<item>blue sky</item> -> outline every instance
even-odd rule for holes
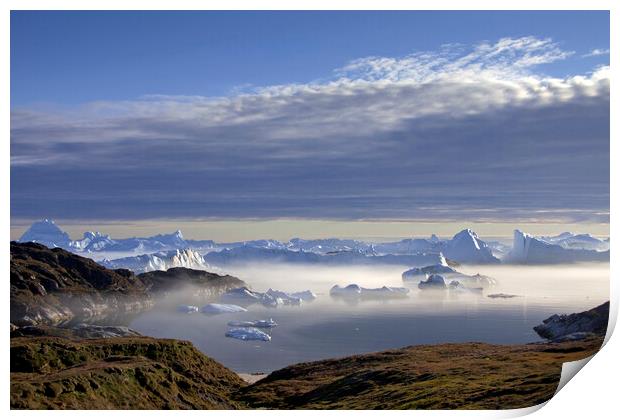
[[[386,219],[558,219],[607,222],[609,205],[609,15],[605,12],[11,12],[11,92],[12,122],[11,209],[13,218],[112,219],[227,217],[381,218]]]

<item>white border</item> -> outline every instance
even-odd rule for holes
[[[186,0],[141,2],[128,0],[92,0],[87,2],[75,0],[46,1],[42,0],[4,0],[1,5],[3,12],[0,19],[0,31],[2,38],[0,48],[3,100],[0,106],[2,122],[2,153],[4,172],[0,186],[3,197],[9,201],[10,147],[9,133],[10,117],[10,68],[9,64],[10,34],[10,10],[63,9],[98,10],[111,9],[120,10],[145,9],[164,10],[168,9],[183,10],[211,9],[216,10],[248,9],[259,10],[274,10],[278,9],[297,10],[393,9],[442,10],[611,10],[611,66],[614,77],[619,66],[614,40],[618,35],[616,28],[620,27],[616,5],[617,1],[592,0],[588,1],[514,0],[493,1],[485,0],[438,0],[422,2],[389,0],[375,1],[301,0],[295,1],[271,0],[255,1],[232,0],[216,2],[205,2]],[[620,343],[617,337],[612,336],[604,347],[578,375],[576,379],[572,380],[546,405],[523,410],[492,411],[386,411],[379,413],[340,411],[321,412],[321,416],[332,418],[357,418],[374,416],[432,418],[483,418],[514,417],[535,411],[531,418],[541,419],[558,418],[574,419],[593,418],[609,418],[611,413],[617,412],[618,404],[617,390],[620,370],[617,356],[620,352]],[[181,415],[185,418],[219,418],[224,415],[233,415],[237,418],[263,418],[286,415],[288,412],[272,412],[251,410],[232,414],[219,412],[181,412],[169,413],[161,411],[144,413],[153,419],[161,419]],[[11,411],[10,415],[16,418],[45,416],[51,418],[77,418],[86,415],[94,419],[108,418],[111,413],[98,411],[85,413],[81,412],[23,412]],[[8,328],[5,327],[5,344],[0,348],[3,360],[2,371],[4,379],[0,393],[5,411],[9,406],[9,367]],[[611,165],[611,236],[617,237],[618,229],[613,217],[617,208],[618,196],[614,192],[618,171]],[[4,286],[4,302],[8,302],[8,240],[0,241],[0,253],[3,257],[1,271],[6,282]],[[6,203],[0,210],[4,221],[5,238],[10,238],[10,209]],[[612,281],[612,318],[615,324],[619,293],[616,281]],[[618,156],[617,137],[617,125],[611,120],[611,156]],[[611,115],[618,115],[615,98],[618,94],[617,83],[612,83]],[[612,247],[611,278],[616,277],[618,256],[617,248]],[[114,412],[114,416],[130,418],[145,414],[132,412]],[[312,418],[317,414],[301,410],[293,415],[300,418]],[[9,307],[5,304],[2,311],[6,326],[9,318]]]

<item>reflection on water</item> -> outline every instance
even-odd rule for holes
[[[258,266],[233,268],[228,271],[249,283],[254,290],[264,291],[270,288],[291,292],[310,289],[318,295],[316,301],[297,307],[267,308],[256,304],[248,307],[248,312],[209,316],[201,314],[180,314],[175,312],[173,302],[137,317],[129,326],[150,336],[188,339],[208,355],[239,372],[268,372],[293,363],[418,344],[467,341],[481,341],[493,343],[522,343],[540,340],[531,328],[553,313],[569,313],[589,309],[607,300],[609,295],[609,263],[583,265],[551,266],[461,266],[459,271],[469,274],[481,273],[496,278],[499,284],[479,294],[450,291],[429,292],[418,290],[416,283],[404,285],[412,290],[407,298],[384,300],[340,300],[329,297],[329,289],[336,284],[344,286],[353,282],[363,287],[402,286],[401,273],[408,267],[348,267],[326,268],[291,266]],[[271,342],[244,342],[225,337],[227,322],[273,318],[279,325],[267,332],[273,337]],[[507,299],[493,299],[486,296],[491,293],[506,293],[520,296]],[[182,303],[201,305],[200,301],[193,302],[190,297]]]

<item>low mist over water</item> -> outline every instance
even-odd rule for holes
[[[481,273],[495,278],[498,285],[484,289],[482,294],[451,291],[423,291],[418,289],[417,282],[403,282],[400,275],[407,267],[390,266],[380,267],[330,267],[275,265],[252,265],[230,268],[225,271],[246,281],[253,290],[264,291],[269,288],[292,292],[310,289],[318,296],[316,300],[299,306],[281,306],[271,309],[256,303],[248,307],[248,312],[208,316],[200,313],[182,314],[176,312],[174,306],[179,303],[201,305],[205,301],[190,294],[168,297],[166,304],[137,317],[129,326],[147,335],[190,340],[208,355],[239,372],[268,372],[293,363],[412,345],[448,342],[479,341],[494,343],[522,343],[540,340],[532,328],[553,313],[569,313],[587,310],[609,299],[609,263],[539,266],[515,266],[505,265],[461,266],[458,271],[468,274]],[[329,296],[329,290],[334,284],[345,286],[352,283],[369,288],[386,286],[409,287],[411,292],[407,298],[371,300],[340,300]],[[225,337],[228,321],[241,321],[273,318],[279,325],[267,332],[273,337],[271,342],[241,341]],[[519,295],[512,298],[488,298],[496,293]]]

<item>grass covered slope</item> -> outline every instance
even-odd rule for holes
[[[463,343],[420,346],[294,365],[274,372],[262,380],[242,390],[240,398],[254,408],[307,409],[505,409],[529,407],[546,401],[553,396],[559,381],[562,363],[584,358],[599,350],[603,337],[597,339],[547,344],[509,345],[495,345],[479,343]]]
[[[11,339],[11,408],[18,409],[223,409],[240,408],[240,404],[230,398],[244,383],[236,374],[198,351],[190,342],[142,337],[79,340],[55,337],[22,338]]]

